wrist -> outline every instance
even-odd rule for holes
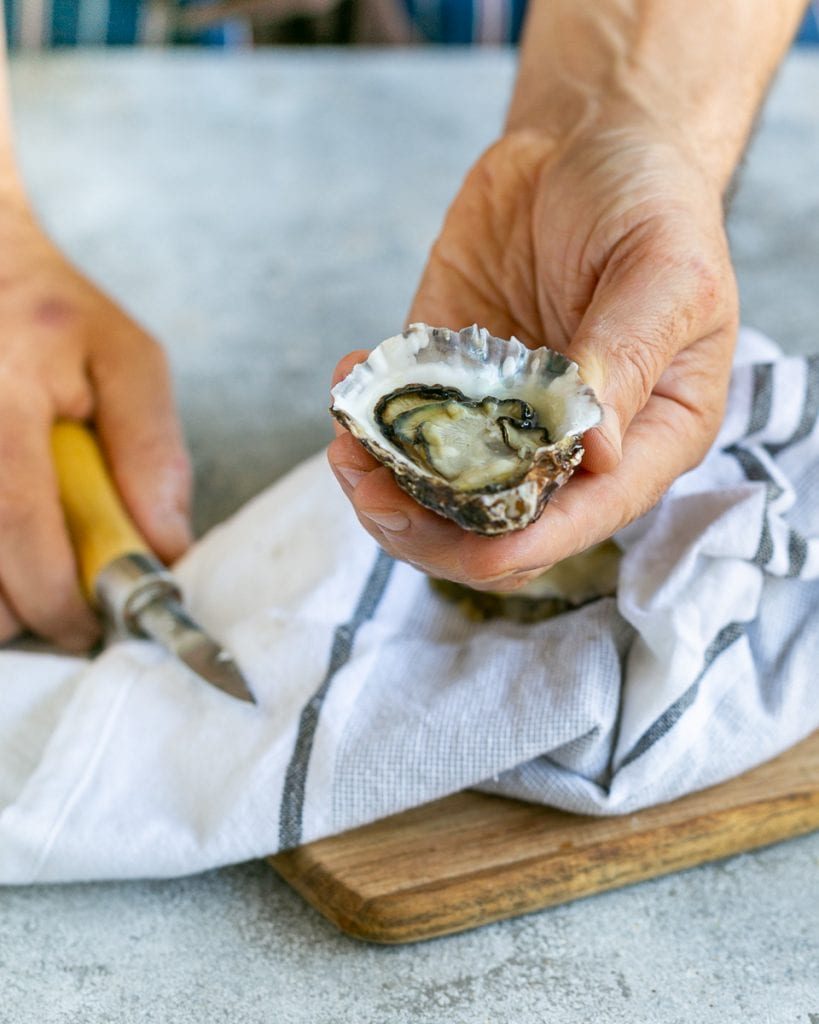
[[[773,5],[764,0],[728,0],[719,5],[693,0],[686,6],[658,0],[646,5],[626,0],[619,4],[579,5],[573,0],[531,0],[522,50],[518,77],[507,120],[507,131],[524,129],[544,134],[561,146],[580,136],[591,137],[620,129],[671,140],[690,155],[723,194],[740,159],[767,85],[793,33],[805,0],[785,0]]]
[[[678,127],[660,123],[624,106],[610,107],[562,132],[554,122],[535,121],[533,126],[509,123],[503,137],[513,145],[524,146],[537,153],[540,182],[555,198],[560,210],[554,209],[552,214],[562,220],[565,211],[571,209],[579,214],[578,201],[598,207],[606,219],[627,207],[637,205],[647,215],[653,211],[692,210],[706,218],[723,219],[725,180],[713,168],[705,163],[692,138]]]
[[[665,97],[653,98],[634,81],[624,83],[621,89],[607,89],[605,96],[552,92],[553,98],[546,102],[518,102],[512,107],[504,129],[505,135],[525,131],[547,138],[559,150],[575,150],[579,145],[608,140],[614,144],[619,137],[626,144],[638,140],[647,144],[672,147],[701,171],[705,179],[722,195],[726,192],[743,152],[757,106],[752,100],[728,105],[733,114],[726,113],[718,104],[687,105],[677,97],[670,101]]]

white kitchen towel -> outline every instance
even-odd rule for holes
[[[177,568],[193,614],[237,656],[259,703],[244,705],[210,688],[149,642],[119,642],[93,661],[17,650],[0,651],[0,880],[4,883],[177,875],[254,857],[340,831],[471,786],[585,813],[625,813],[721,781],[781,752],[819,726],[819,431],[819,359],[788,358],[754,331],[742,336],[727,416],[718,441],[702,465],[679,480],[660,506],[618,536],[624,550],[618,594],[540,624],[474,623],[431,591],[424,576],[377,551],[333,481],[321,454],[309,460],[199,542]]]

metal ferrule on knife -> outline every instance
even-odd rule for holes
[[[133,635],[144,635],[139,616],[152,602],[169,598],[182,602],[181,590],[170,573],[154,555],[143,552],[135,552],[123,555],[108,563],[98,574],[95,581],[95,591],[98,602],[118,631]]]
[[[231,656],[205,633],[185,610],[180,589],[171,574],[151,552],[124,509],[93,433],[80,424],[61,420],[52,429],[52,447],[66,523],[74,548],[81,580],[89,601],[97,605],[120,633],[156,640],[206,681],[233,696],[250,702],[254,699]]]

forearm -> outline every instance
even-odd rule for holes
[[[635,127],[677,140],[689,150],[721,191],[727,187],[771,77],[793,37],[806,0],[688,0],[602,0],[598,3],[579,3],[575,0],[531,0],[521,53],[519,74],[507,120],[507,130],[536,129],[560,141],[589,132]]]

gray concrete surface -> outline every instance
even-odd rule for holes
[[[182,413],[197,464],[199,529],[221,518],[329,438],[325,392],[333,363],[347,349],[379,340],[399,327],[441,214],[471,160],[497,132],[514,65],[510,53],[85,55],[17,61],[13,82],[22,160],[42,218],[67,251],[160,336],[171,352]],[[180,1021],[276,1024],[494,1022],[573,1024],[646,1021],[664,1024],[819,1024],[819,834],[699,869],[424,945],[395,949],[363,946],[336,933],[260,862],[184,880],[0,890],[0,1024],[134,1024]],[[803,53],[792,56],[777,82],[747,165],[730,224],[746,317],[796,352],[819,348],[819,57]]]

